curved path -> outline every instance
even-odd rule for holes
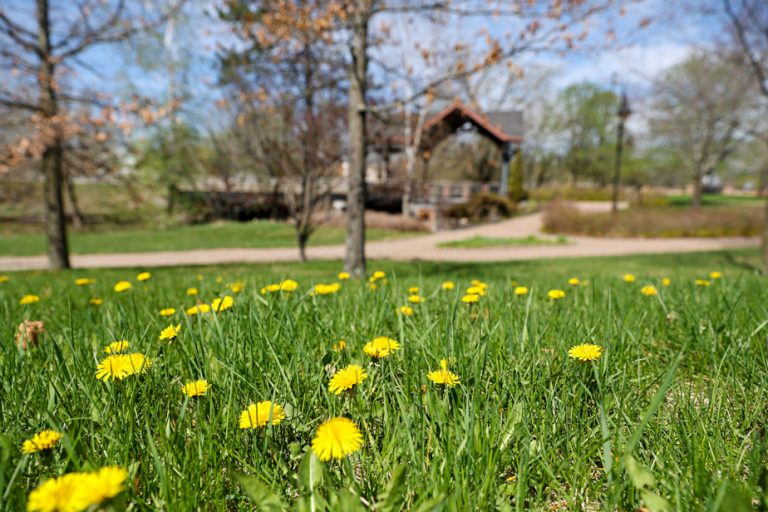
[[[759,242],[757,238],[703,238],[635,239],[569,237],[570,243],[563,245],[517,246],[468,249],[436,247],[439,243],[478,236],[497,237],[526,237],[532,235],[541,236],[542,214],[536,213],[492,224],[420,236],[367,243],[366,254],[368,258],[412,261],[417,260],[471,262],[556,258],[709,251],[755,247]],[[136,267],[160,267],[164,266],[299,261],[297,248],[247,249],[224,248],[200,250],[113,254],[72,255],[72,265],[78,268]],[[47,267],[46,256],[28,257],[0,257],[0,270],[18,270],[43,269]],[[307,253],[310,260],[341,260],[344,256],[344,245],[309,247]],[[597,211],[604,210],[609,206],[604,203],[580,203],[579,209]]]

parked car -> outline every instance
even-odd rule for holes
[[[710,173],[704,175],[701,180],[703,193],[714,194],[718,194],[722,192],[723,188],[723,183],[720,177],[714,173]]]

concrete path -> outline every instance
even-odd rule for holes
[[[569,237],[570,244],[561,245],[480,248],[476,249],[438,248],[439,243],[480,236],[493,237],[526,237],[532,235],[547,237],[541,234],[542,214],[537,213],[496,223],[421,236],[367,243],[366,252],[367,258],[407,261],[421,260],[471,262],[602,256],[709,251],[755,247],[759,244],[757,238],[690,238],[668,239],[624,239]],[[77,268],[155,267],[185,265],[208,265],[234,263],[252,263],[298,261],[297,248],[274,248],[270,249],[214,249],[183,251],[113,254],[72,255],[72,265]],[[0,270],[18,270],[43,269],[47,267],[46,256],[29,257],[0,257]],[[310,247],[307,252],[310,260],[342,260],[344,256],[344,245]],[[610,205],[603,203],[579,203],[579,209],[586,211],[605,211]]]

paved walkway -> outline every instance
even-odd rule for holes
[[[421,236],[371,242],[366,245],[366,254],[368,258],[407,261],[419,260],[473,262],[577,257],[690,252],[746,248],[758,246],[757,238],[690,238],[668,239],[624,239],[569,237],[570,244],[559,245],[480,248],[476,249],[438,248],[439,243],[478,236],[497,237],[525,237],[531,235],[547,237],[541,234],[542,214],[536,213],[496,223]],[[72,265],[77,268],[156,267],[164,266],[299,261],[297,248],[274,248],[270,249],[215,249],[140,253],[72,255]],[[44,269],[48,266],[46,256],[29,257],[0,257],[0,270]],[[344,245],[309,247],[307,253],[310,260],[341,260],[344,256]],[[605,210],[609,205],[602,203],[580,203],[579,209],[595,211]]]

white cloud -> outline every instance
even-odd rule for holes
[[[615,77],[619,85],[630,87],[637,86],[644,87],[664,70],[686,59],[693,50],[692,46],[686,44],[670,42],[635,46],[604,52],[591,58],[570,59],[561,67],[561,72],[556,81],[556,87],[562,87],[579,82],[588,81],[609,85]]]

